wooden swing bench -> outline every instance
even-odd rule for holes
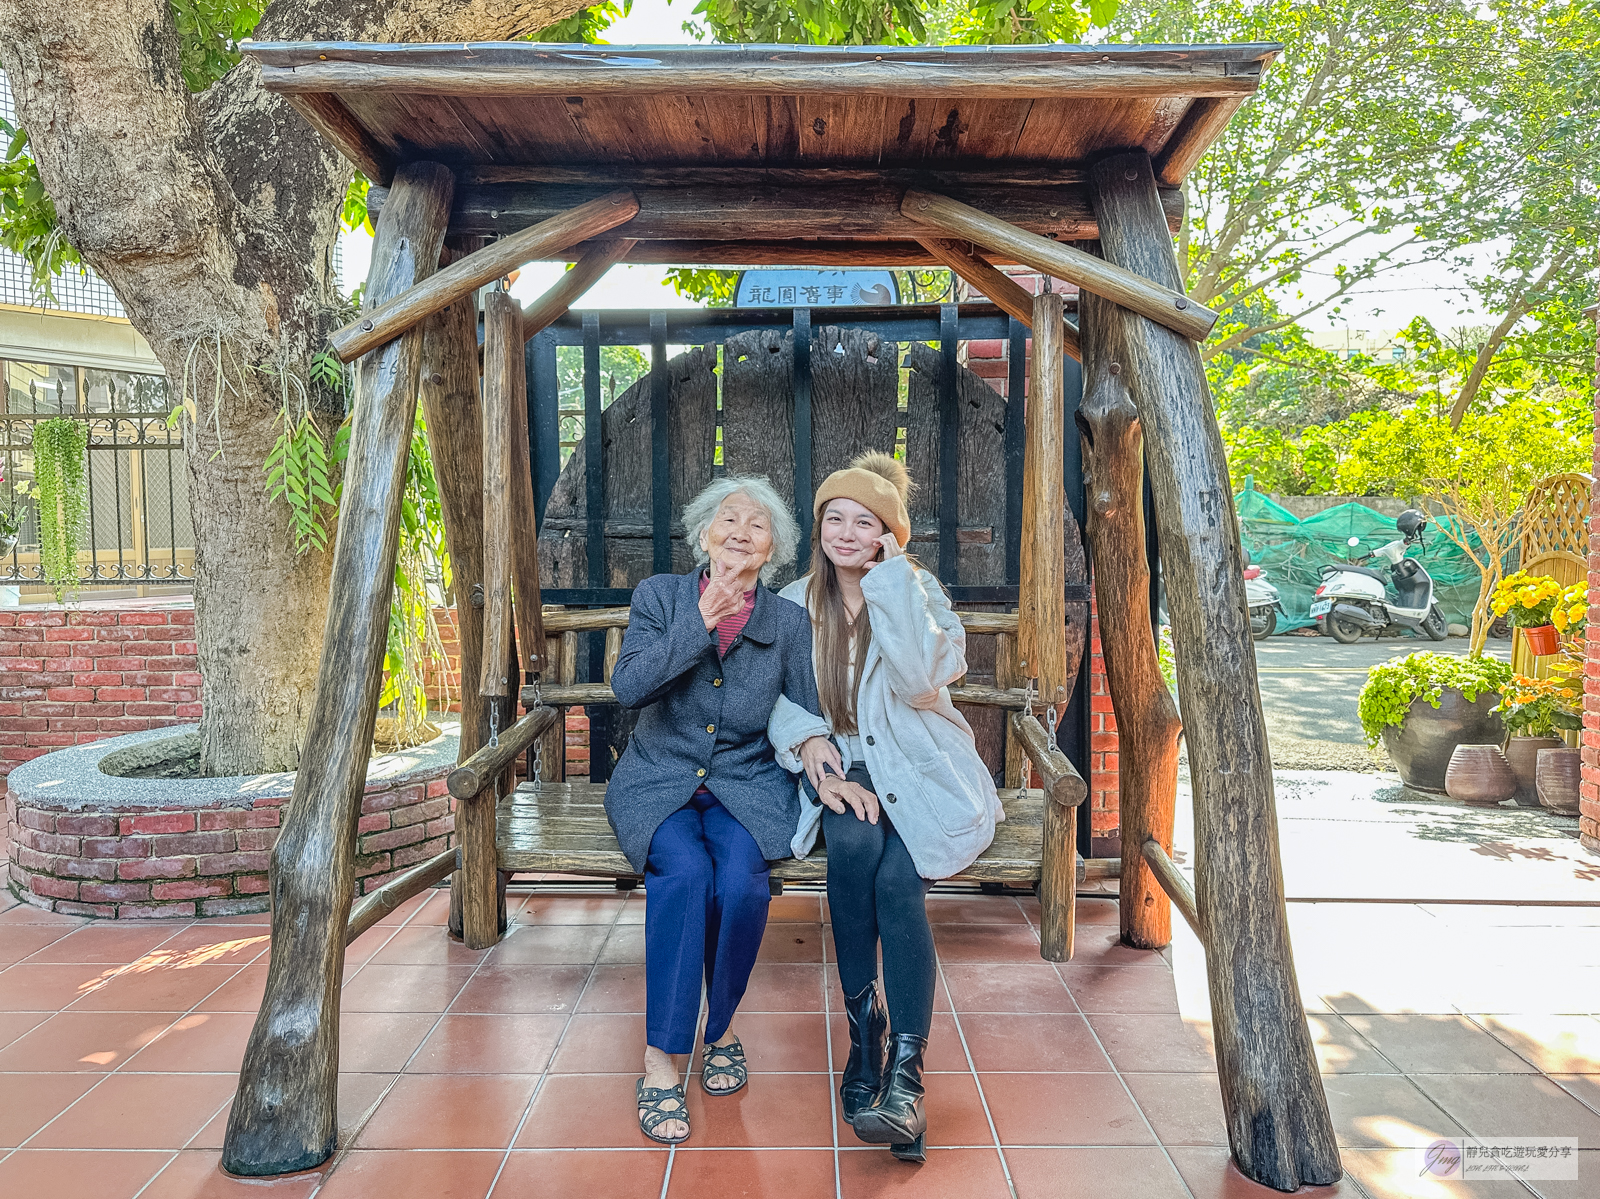
[[[1087,710],[1074,642],[1086,625],[1087,575],[1069,571],[1070,548],[1088,544],[1119,751],[1122,941],[1147,950],[1167,944],[1175,905],[1205,946],[1221,1090],[1233,1160],[1247,1177],[1285,1191],[1340,1179],[1338,1152],[1295,979],[1278,852],[1272,778],[1244,595],[1236,514],[1199,348],[1218,315],[1186,296],[1174,249],[1185,179],[1258,84],[1279,46],[810,47],[401,46],[301,42],[248,44],[264,87],[284,99],[373,183],[374,244],[360,317],[328,338],[342,362],[359,360],[322,658],[292,799],[271,856],[272,955],[231,1114],[221,1164],[233,1174],[266,1175],[313,1168],[334,1152],[343,946],[405,898],[448,877],[465,945],[485,949],[500,938],[504,872],[629,873],[602,816],[602,782],[515,785],[517,756],[559,761],[567,706],[622,719],[592,652],[585,683],[572,675],[580,630],[614,662],[629,587],[647,574],[688,569],[687,547],[672,544],[672,514],[722,467],[771,477],[810,533],[812,486],[829,453],[900,444],[937,507],[940,580],[954,583],[975,484],[957,460],[1007,458],[1005,528],[1006,594],[970,599],[1016,612],[962,612],[969,633],[1004,637],[992,685],[954,688],[967,708],[1003,710],[1007,822],[967,878],[1038,883],[1044,912],[1041,957],[1071,956],[1076,823],[1085,783],[1028,707]],[[607,345],[651,344],[650,380],[601,412],[599,313],[582,314],[583,353],[585,452],[562,471],[558,408],[527,388],[555,389],[557,339],[575,333],[570,307],[613,263],[947,268],[998,308],[1010,348],[1010,395],[958,387],[959,306],[907,311],[888,356],[860,337],[860,354],[798,306],[786,331],[745,330],[767,354],[669,336],[675,316],[634,313]],[[354,903],[356,832],[385,654],[407,460],[419,407],[426,425],[454,575],[463,670],[460,765],[451,777],[458,845]],[[1151,562],[1158,536],[1195,794],[1195,888],[1171,861],[1179,725],[1151,637]],[[594,548],[625,535],[627,552],[585,554],[588,586],[541,586],[540,522],[557,480],[588,499],[559,513],[564,544]],[[778,402],[759,418],[719,405],[715,381],[750,380],[779,358],[793,366]],[[526,310],[489,285],[531,261],[572,263],[560,281]],[[1058,293],[1033,296],[995,268],[1010,263],[1079,287],[1075,325]],[[651,479],[647,504],[632,479],[608,494],[601,441]],[[822,879],[822,856],[777,867],[779,879]],[[888,388],[850,413],[837,398],[855,385]],[[668,376],[668,340],[697,347],[674,361],[689,391]],[[1067,358],[1081,363],[1082,399],[1068,405]],[[687,451],[669,431],[700,419]],[[1039,787],[1019,790],[1025,758]]]

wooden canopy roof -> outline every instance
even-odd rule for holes
[[[908,265],[932,261],[897,209],[907,187],[932,187],[1053,240],[1095,237],[1095,224],[1081,185],[1083,166],[1111,150],[1148,151],[1173,228],[1182,221],[1177,187],[1259,81],[1277,45],[945,47],[680,46],[644,47],[506,43],[407,45],[296,42],[245,44],[244,50],[261,64],[263,85],[293,103],[319,131],[380,187],[403,162],[428,159],[450,166],[458,178],[451,234],[495,236],[514,232],[621,185],[636,189],[641,213],[610,236],[637,239],[630,261]]]

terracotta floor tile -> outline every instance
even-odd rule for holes
[[[72,927],[82,926],[89,922],[85,918],[46,911],[25,902],[20,902],[0,912],[0,925],[21,924],[56,924]]]
[[[1161,1149],[1128,1147],[1075,1147],[1071,1148],[1007,1148],[1005,1152],[1018,1199],[1187,1199],[1188,1193],[1178,1173]]]
[[[80,1073],[16,1073],[0,1075],[0,1151],[19,1146],[81,1096],[100,1079],[96,1075]]]
[[[968,895],[930,895],[926,901],[926,908],[930,922],[945,924],[996,924],[1026,926],[1027,921],[1016,900],[1008,896]]]
[[[489,951],[488,962],[497,965],[587,964],[596,961],[611,929],[610,925],[523,925],[513,923],[503,940]]]
[[[1168,1153],[1195,1199],[1277,1199],[1282,1193],[1248,1179],[1236,1169],[1227,1148],[1198,1146],[1169,1146]],[[1337,1195],[1350,1199],[1364,1199],[1352,1177],[1347,1173],[1341,1181],[1331,1186],[1304,1187],[1294,1193],[1297,1199],[1334,1199]]]
[[[942,967],[942,972],[957,1012],[1072,1013],[1077,1011],[1071,996],[1052,965],[1040,962],[1027,964],[954,964]]]
[[[595,966],[578,1004],[577,1011],[584,1013],[643,1013],[646,1006],[645,968],[643,964],[631,965]]]
[[[667,1194],[669,1199],[768,1199],[828,1199],[836,1194],[833,1152],[812,1150],[731,1150],[678,1151],[674,1158]]]
[[[796,891],[772,899],[768,911],[768,924],[790,922],[825,923],[825,895],[821,892],[804,892]]]
[[[110,976],[115,973],[116,967],[99,964],[37,964],[22,962],[0,972],[0,1011],[57,1011],[76,1001],[91,989],[105,985]]]
[[[925,1070],[938,1072],[968,1072],[971,1068],[961,1042],[954,1016],[950,1013],[935,1011],[931,1024],[928,1049],[925,1055]],[[836,1012],[831,1018],[830,1024],[833,1041],[833,1066],[835,1073],[841,1072],[848,1058],[849,1046],[848,1022],[844,1015]],[[972,1021],[981,1017],[963,1017],[963,1029]]]
[[[986,1013],[962,1016],[962,1026],[974,1064],[980,1072],[1032,1071],[1109,1072],[1113,1067],[1083,1016],[1074,1014],[1043,1015]]]
[[[412,1074],[445,1073],[505,1073],[538,1074],[544,1072],[569,1017],[563,1014],[445,1014],[405,1070]]]
[[[645,1019],[642,1014],[580,1014],[570,1017],[551,1066],[551,1072],[565,1074],[621,1073],[639,1076],[642,1072],[642,1060],[646,1039]]]
[[[1530,1199],[1530,1193],[1516,1181],[1476,1180],[1470,1182],[1430,1181],[1419,1178],[1419,1161],[1414,1149],[1344,1149],[1340,1152],[1347,1180],[1353,1179],[1369,1199]],[[1271,1191],[1263,1191],[1264,1196],[1278,1194]]]
[[[1362,1074],[1399,1072],[1339,1015],[1308,1013],[1307,1019],[1320,1072],[1326,1074],[1353,1073]]]
[[[22,960],[32,958],[40,962],[62,961],[71,962],[79,959],[50,954],[47,948],[54,943],[66,938],[72,930],[62,926],[52,925],[10,925],[0,927],[0,970]]]
[[[1462,1074],[1458,1075],[1418,1075],[1415,1082],[1440,1106],[1472,1134],[1481,1137],[1509,1137],[1529,1134],[1578,1138],[1582,1149],[1600,1149],[1600,1117],[1571,1093],[1547,1077],[1523,1075]]]
[[[1390,1014],[1386,1015],[1345,1015],[1346,1022],[1402,1071],[1418,1074],[1439,1073],[1459,1073],[1536,1072],[1534,1068],[1465,1016],[1455,1015]]]
[[[1116,1075],[1108,1074],[982,1074],[983,1092],[1003,1145],[1148,1145],[1155,1141],[1148,1126]]]
[[[547,1075],[516,1142],[516,1148],[651,1148],[654,1144],[639,1131],[635,1084],[642,1071],[628,1074],[570,1075]],[[698,1144],[699,1128],[692,1129]],[[692,1094],[693,1083],[686,1090]]]
[[[1227,1145],[1228,1141],[1218,1080],[1216,1076],[1200,1073],[1130,1074],[1122,1076],[1155,1131],[1158,1140],[1165,1145]]]
[[[642,964],[645,960],[645,950],[644,929],[642,924],[625,924],[620,922],[610,927],[607,938],[596,960],[603,964]]]
[[[507,1013],[572,1012],[591,970],[585,966],[484,966],[478,971],[460,992],[451,1006],[453,1012]]]
[[[836,964],[830,963],[824,966],[825,998],[829,1010],[837,1017],[843,1017],[845,1013],[843,993]],[[933,1009],[935,1013],[950,1013],[952,1008],[944,979],[936,975]],[[881,962],[877,983],[881,992],[883,988]]]
[[[28,1147],[97,1149],[182,1148],[201,1130],[235,1090],[238,1076],[230,1074],[112,1074],[34,1137]]]
[[[740,1038],[752,1073],[828,1072],[827,1018],[820,1013],[748,1014],[741,1012],[735,1016],[732,1028]]]
[[[442,1012],[448,1009],[475,971],[470,966],[385,965],[373,963],[363,967],[344,987],[341,1002],[342,1010],[354,1012]]]
[[[695,1079],[686,1089],[694,1145],[704,1148],[781,1146],[791,1148],[832,1147],[829,1075],[823,1074],[753,1074],[747,1087],[731,1096],[709,1096]]]
[[[824,1010],[823,968],[817,965],[758,962],[752,972],[745,996],[740,1006],[741,1012],[820,1012]]]
[[[626,895],[625,901],[616,918],[616,923],[620,925],[642,925],[644,921],[645,897],[642,889],[636,889]]]
[[[242,1013],[196,1013],[183,1016],[130,1059],[126,1069],[136,1072],[237,1073],[241,1066],[245,1047],[256,1017]]]
[[[1059,970],[1075,1002],[1084,1013],[1126,1014],[1141,1013],[1175,1013],[1179,1011],[1177,992],[1172,971],[1164,965],[1095,966],[1068,963],[1060,965]]]
[[[1212,1049],[1209,1024],[1187,1020],[1175,1014],[1148,1014],[1090,1015],[1088,1021],[1117,1070],[1135,1072],[1214,1072],[1217,1068]]]
[[[624,899],[620,894],[572,895],[537,893],[528,898],[516,917],[517,923],[537,925],[610,925],[623,907]]]
[[[75,1011],[182,1011],[199,1004],[239,972],[241,966],[200,964],[189,966],[152,964],[147,968],[132,966],[101,986],[85,992],[71,1007]]]
[[[653,1151],[618,1152],[601,1150],[515,1150],[509,1155],[493,1194],[501,1199],[530,1199],[534,1196],[569,1196],[575,1199],[659,1199],[666,1171],[668,1152],[664,1149]]]
[[[990,924],[936,924],[932,926],[936,948],[940,961],[946,963],[1015,963],[1032,964],[1040,962],[1038,938],[1033,929],[1025,925]]]
[[[821,963],[824,959],[824,925],[794,922],[769,922],[758,956],[759,961],[765,963]],[[828,955],[832,956],[833,948],[829,933],[827,948]]]
[[[1497,1040],[1540,1069],[1549,1073],[1600,1073],[1600,1020],[1590,1016],[1562,1015],[1507,1015],[1476,1015],[1473,1019],[1488,1030]]]
[[[340,1069],[355,1073],[401,1071],[440,1018],[434,1013],[362,1013],[345,1011],[341,1013]]]
[[[139,1199],[308,1199],[330,1171],[325,1167],[270,1179],[242,1179],[224,1173],[220,1167],[220,1152],[214,1149],[182,1151],[141,1194]]]
[[[152,1151],[87,1153],[38,1150],[21,1150],[0,1161],[0,1194],[36,1199],[131,1199],[173,1158],[170,1152]]]
[[[383,1196],[408,1199],[485,1199],[504,1158],[499,1152],[379,1151],[357,1149],[345,1155],[319,1194],[317,1199],[372,1199]]]
[[[216,926],[206,923],[175,931],[173,935],[149,952],[159,959],[178,958],[185,964],[223,964],[244,965],[266,953],[270,946],[270,934],[267,928],[259,926]]]
[[[220,1012],[255,1013],[259,1010],[264,994],[268,970],[266,959],[259,959],[242,969],[216,991],[200,1002],[199,1010]]]
[[[1072,965],[1170,965],[1169,950],[1148,950],[1135,948],[1121,943],[1119,928],[1114,924],[1110,926],[1096,924],[1078,928],[1075,933]]]
[[[1324,1077],[1323,1082],[1338,1145],[1361,1148],[1404,1148],[1421,1146],[1438,1137],[1458,1135],[1462,1128],[1403,1075],[1336,1075]]]
[[[448,886],[429,891],[408,923],[412,925],[424,925],[445,926],[448,922],[450,903]]]
[[[338,1082],[336,1102],[337,1143],[341,1148],[348,1147],[382,1098],[388,1087],[397,1080],[398,1075],[386,1073],[340,1073]],[[219,1150],[223,1147],[231,1103],[221,1110],[189,1144],[188,1150]]]
[[[434,897],[426,892],[403,902],[400,906],[378,921],[378,927],[397,927],[408,923],[424,905]]]
[[[40,1012],[0,1012],[0,1050],[4,1048],[50,1017],[50,1013]]]
[[[974,1076],[969,1073],[930,1073],[924,1075],[926,1091],[925,1107],[928,1123],[926,1144],[930,1147],[987,1147],[993,1144],[994,1138]],[[837,1136],[840,1147],[862,1145],[851,1126],[840,1114],[837,1119]],[[840,1078],[836,1075],[834,1081],[836,1086]]]
[[[0,1071],[52,1071],[102,1073],[118,1068],[182,1015],[182,1013],[91,1013],[67,1012],[53,1015],[0,1051]]]
[[[435,1074],[431,1075],[402,1075],[361,1131],[355,1145],[360,1148],[492,1149],[509,1147],[537,1081],[534,1075]]]
[[[918,1165],[898,1161],[883,1147],[841,1151],[838,1159],[840,1194],[846,1199],[926,1199],[930,1196],[955,1196],[961,1199],[1009,1199],[1010,1194],[997,1150],[990,1148],[962,1148],[944,1149],[928,1146],[926,1163]]]
[[[440,925],[414,925],[395,930],[369,958],[371,962],[393,965],[476,966],[485,960],[486,951],[468,949],[465,945],[450,938]]]

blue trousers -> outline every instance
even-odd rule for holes
[[[694,1045],[703,979],[709,1007],[704,1036],[708,1044],[724,1035],[744,994],[765,931],[770,897],[768,864],[750,833],[708,792],[701,792],[660,824],[653,836],[646,861],[645,884],[647,895],[645,922],[648,1044],[669,1054],[691,1053]]]

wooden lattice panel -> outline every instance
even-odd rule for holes
[[[1588,550],[1588,521],[1591,504],[1593,481],[1591,476],[1579,473],[1567,473],[1549,476],[1534,486],[1525,502],[1520,559],[1525,564],[1544,554],[1561,551],[1584,557]]]

